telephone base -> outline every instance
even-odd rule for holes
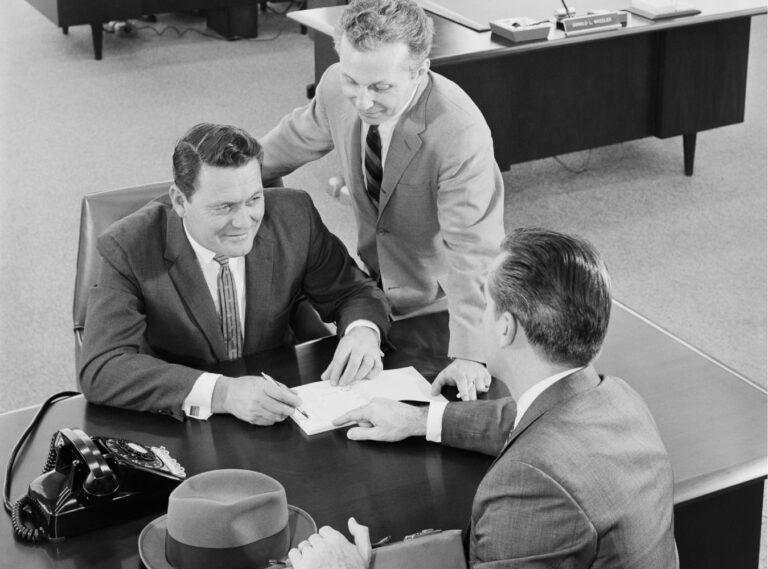
[[[154,491],[120,491],[109,497],[83,502],[82,497],[71,493],[63,500],[66,490],[60,494],[50,492],[67,484],[67,478],[54,470],[39,477],[30,486],[28,494],[33,503],[30,507],[33,511],[34,525],[43,527],[49,540],[57,540],[77,535],[127,520],[147,515],[167,507],[168,496],[178,483],[170,480],[164,481],[158,477],[153,483]]]

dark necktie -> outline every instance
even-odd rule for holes
[[[221,265],[218,276],[218,293],[220,312],[221,327],[227,350],[228,359],[232,360],[242,357],[242,346],[243,338],[239,318],[236,291],[232,274],[230,270],[227,257],[223,255],[215,255],[214,260]]]
[[[374,205],[378,207],[383,172],[381,158],[381,141],[377,125],[370,125],[366,138],[365,147],[365,161],[364,159],[367,192]]]

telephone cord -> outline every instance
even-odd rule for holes
[[[38,541],[46,536],[42,528],[26,528],[21,519],[22,510],[27,504],[27,495],[23,496],[13,504],[10,500],[10,493],[13,468],[18,454],[31,433],[36,427],[50,406],[59,401],[81,393],[73,391],[64,391],[49,397],[42,405],[12,450],[7,466],[3,492],[3,503],[5,509],[11,517],[14,532],[23,539]],[[55,462],[55,450],[53,460],[50,448],[44,469],[45,473],[53,466],[52,462]],[[53,447],[53,438],[50,446]]]
[[[31,514],[31,510],[34,506],[28,495],[25,495],[20,498],[12,505],[11,518],[12,527],[15,535],[22,540],[36,542],[40,541],[47,537],[45,529],[41,526],[33,528],[27,527],[22,519],[22,512],[25,510]]]

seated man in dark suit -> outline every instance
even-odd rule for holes
[[[360,271],[339,239],[324,226],[308,195],[301,191],[263,188],[261,178],[262,146],[245,131],[231,126],[202,124],[193,127],[177,144],[173,156],[174,182],[167,196],[153,202],[111,226],[97,241],[103,264],[98,284],[90,292],[79,373],[82,390],[89,401],[125,408],[205,419],[213,413],[229,413],[254,424],[267,425],[287,418],[301,400],[283,385],[258,376],[229,377],[200,371],[215,364],[294,342],[289,320],[297,299],[306,296],[326,322],[336,321],[341,340],[323,379],[342,383],[377,374],[381,369],[380,337],[388,331],[388,314],[383,293]]]
[[[673,481],[670,463],[653,418],[638,394],[620,378],[598,375],[591,364],[604,341],[612,304],[607,270],[595,250],[585,241],[546,230],[517,230],[506,238],[489,272],[485,287],[486,308],[483,317],[489,371],[508,386],[514,400],[460,402],[424,409],[378,399],[337,419],[338,424],[355,420],[359,425],[348,430],[348,438],[394,441],[418,434],[454,446],[497,456],[476,492],[471,514],[468,555],[471,568],[531,568],[535,567],[673,569],[678,565],[673,529]],[[327,527],[289,553],[294,569],[336,567],[365,568],[371,552],[366,528],[350,518],[349,526],[357,545],[350,544],[339,532]]]

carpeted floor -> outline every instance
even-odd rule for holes
[[[228,122],[262,135],[286,112],[305,102],[305,85],[313,80],[312,42],[281,17],[269,14],[261,21],[261,37],[256,41],[229,42],[201,35],[208,32],[201,18],[183,14],[161,15],[152,28],[141,22],[138,37],[123,38],[105,34],[103,61],[93,60],[89,27],[72,27],[67,37],[22,0],[8,1],[0,25],[0,345],[0,412],[37,403],[55,391],[75,387],[71,310],[80,198],[82,194],[170,178],[170,154],[176,138],[197,121]],[[513,166],[506,174],[506,226],[542,225],[580,234],[592,240],[606,256],[614,280],[616,297],[660,325],[761,385],[766,387],[766,17],[753,19],[745,123],[699,134],[695,176],[682,175],[682,140],[649,139]],[[351,247],[355,234],[346,208],[329,199],[322,190],[337,169],[333,154],[287,177],[287,184],[309,190],[330,227]],[[198,30],[180,34],[167,26]]]
[[[93,60],[89,27],[73,27],[67,37],[22,0],[12,0],[0,25],[0,217],[0,355],[5,366],[0,411],[40,402],[48,393],[75,385],[70,320],[80,196],[86,193],[170,178],[170,152],[176,137],[201,120],[240,124],[259,136],[286,112],[305,101],[305,87],[312,79],[312,42],[279,16],[269,15],[261,22],[262,36],[256,41],[227,42],[190,31],[180,37],[177,31],[190,28],[207,34],[202,18],[182,14],[162,15],[153,29],[139,21],[139,36],[127,39],[105,33],[104,60]],[[754,18],[745,123],[699,134],[695,177],[682,176],[682,141],[648,139],[545,160],[516,165],[505,173],[508,228],[520,225],[543,225],[585,235],[603,251],[612,270],[617,298],[664,327],[765,387],[766,375],[766,18]],[[350,245],[355,235],[346,209],[323,194],[327,179],[337,171],[333,154],[290,175],[286,183],[310,190],[329,225]]]

